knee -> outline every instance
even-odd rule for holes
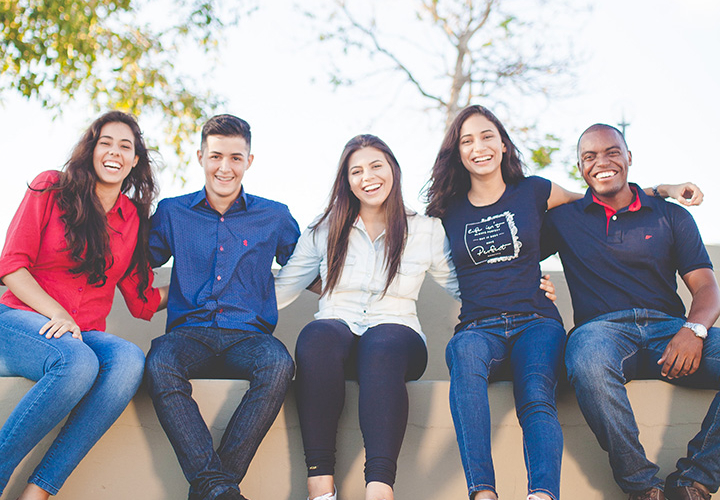
[[[137,388],[141,381],[143,376],[145,363],[145,356],[142,350],[136,344],[129,342],[121,342],[115,349],[112,359],[107,368],[110,375],[120,384],[124,386],[133,387]]]
[[[578,388],[582,388],[587,390],[600,389],[606,385],[608,377],[612,377],[615,373],[612,360],[600,350],[596,349],[591,345],[584,345],[580,342],[569,342],[566,353],[565,360],[568,378],[573,387]]]
[[[300,333],[296,345],[296,358],[299,364],[307,360],[313,360],[321,358],[325,359],[335,351],[334,347],[337,343],[336,333],[331,322],[325,320],[318,320],[310,323],[303,328]]]
[[[278,340],[271,336],[269,344],[263,351],[263,355],[256,360],[256,377],[266,377],[288,382],[292,379],[295,369],[295,365],[292,358],[283,344]]]
[[[556,397],[557,380],[542,373],[532,373],[524,376],[522,379],[513,381],[515,391],[516,407],[518,418],[521,423],[530,415],[546,414],[555,419],[557,418]]]
[[[483,373],[487,376],[487,366],[489,355],[483,343],[478,340],[474,334],[465,332],[460,332],[451,338],[446,348],[446,361],[451,373],[459,374],[464,373]]]
[[[53,373],[67,382],[64,385],[68,394],[73,393],[83,394],[90,390],[98,376],[100,365],[98,358],[94,351],[80,340],[73,340],[61,350],[56,358],[47,368],[46,373]]]
[[[165,344],[154,342],[152,348],[148,353],[144,363],[144,372],[148,390],[151,395],[161,392],[166,387],[175,386],[169,382],[183,377],[175,357],[169,349],[165,348]]]

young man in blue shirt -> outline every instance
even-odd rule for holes
[[[664,482],[657,476],[659,468],[647,458],[638,438],[638,428],[623,384],[634,378],[655,378],[686,386],[720,389],[720,330],[712,327],[720,314],[720,293],[709,258],[694,220],[684,208],[647,195],[626,179],[632,158],[621,132],[607,125],[597,124],[585,130],[578,144],[578,166],[589,187],[584,199],[548,211],[543,234],[544,255],[559,251],[573,302],[575,326],[569,337],[566,352],[568,375],[584,415],[603,449],[607,451],[616,482],[634,500],[708,500],[720,483],[720,394],[716,396],[699,432],[688,445],[688,456],[677,461],[677,470]],[[676,273],[680,275],[692,294],[692,303],[686,319],[683,303],[677,294]]]
[[[210,119],[203,127],[198,159],[205,173],[205,187],[198,192],[161,201],[152,219],[150,245],[152,266],[160,266],[173,257],[166,334],[154,339],[147,357],[146,374],[148,389],[160,421],[175,451],[183,471],[190,484],[189,500],[244,499],[238,487],[261,441],[277,416],[294,371],[294,364],[284,345],[272,335],[278,316],[271,266],[274,258],[283,266],[289,258],[299,235],[299,228],[285,205],[247,194],[242,187],[243,176],[252,164],[250,127],[245,121],[231,115],[219,115]],[[228,424],[217,451],[213,449],[212,437],[191,394],[190,379],[215,377],[248,379],[250,386]]]

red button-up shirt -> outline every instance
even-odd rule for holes
[[[102,286],[96,286],[88,283],[88,275],[70,272],[78,265],[70,257],[65,236],[65,225],[61,218],[63,212],[57,204],[55,191],[38,191],[56,182],[59,177],[58,171],[47,171],[38,175],[27,192],[9,227],[5,244],[0,259],[0,277],[26,267],[39,285],[71,315],[82,331],[104,330],[107,316],[111,310],[116,284],[120,289],[131,313],[135,317],[149,320],[157,309],[160,299],[159,291],[152,287],[152,277],[146,293],[147,303],[139,298],[137,292],[138,275],[134,272],[123,278],[130,264],[137,240],[139,220],[135,206],[124,194],[120,194],[115,205],[107,214],[109,230],[109,253],[112,257],[112,265],[106,270],[107,282]],[[33,310],[8,290],[0,299],[1,303],[16,309]]]

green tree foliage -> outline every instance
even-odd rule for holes
[[[573,72],[577,58],[573,50],[571,26],[563,25],[570,15],[581,12],[563,0],[416,0],[405,2],[393,12],[387,5],[367,0],[334,0],[330,7],[305,13],[317,23],[321,43],[341,47],[350,64],[333,64],[329,80],[336,85],[350,85],[377,77],[381,73],[395,73],[441,116],[447,128],[459,110],[472,103],[485,103],[499,115],[510,116],[509,127],[520,133],[533,161],[541,168],[550,164],[560,144],[556,137],[542,133],[535,126],[529,127],[516,122],[527,120],[527,106],[534,101],[534,108],[542,109],[536,102],[570,94],[575,80]]]
[[[39,100],[43,106],[61,113],[64,103],[77,98],[88,99],[95,110],[122,109],[138,116],[149,113],[162,118],[164,139],[174,149],[180,166],[186,163],[183,147],[210,113],[220,104],[220,100],[211,94],[189,74],[181,72],[175,65],[181,54],[190,50],[202,56],[212,56],[220,41],[218,36],[224,28],[237,22],[238,12],[227,8],[221,9],[216,0],[177,0],[173,1],[131,0],[0,0],[0,98],[13,94]]]

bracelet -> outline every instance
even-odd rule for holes
[[[661,197],[658,191],[658,189],[659,185],[655,185],[651,187],[654,198],[655,197],[661,198],[659,197]]]

